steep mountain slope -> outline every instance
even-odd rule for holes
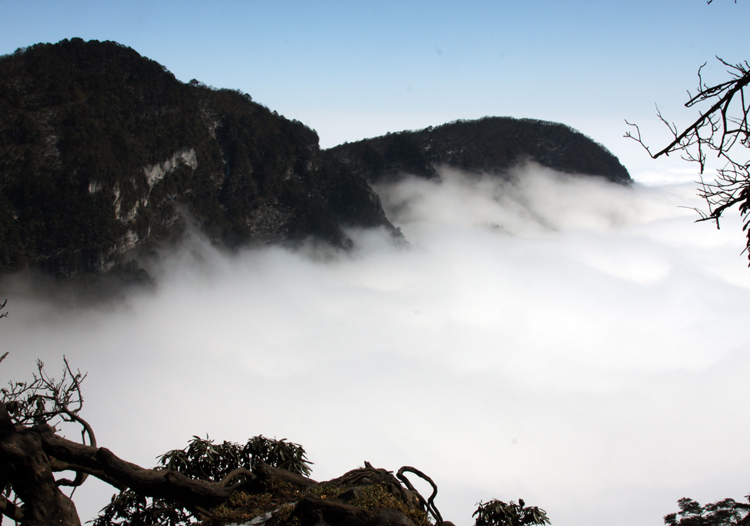
[[[333,156],[319,150],[317,133],[298,122],[285,119],[236,91],[211,89],[195,81],[183,85],[162,66],[117,43],[73,39],[54,44],[39,44],[0,59],[0,272],[32,265],[59,276],[109,269],[119,255],[136,246],[174,234],[184,226],[181,218],[191,216],[212,239],[234,246],[241,243],[295,241],[312,235],[339,247],[350,245],[342,226],[391,226],[385,217],[378,198],[366,182],[341,165]]]
[[[436,165],[445,164],[468,170],[501,174],[519,160],[528,158],[561,171],[598,175],[623,184],[631,182],[626,169],[605,148],[565,125],[537,121],[490,117],[475,121],[460,121],[420,131],[401,132],[320,151],[317,132],[252,101],[249,95],[233,90],[209,88],[197,81],[181,83],[163,66],[118,43],[72,39],[53,44],[38,44],[0,58],[0,273],[33,267],[60,277],[110,270],[131,249],[157,244],[180,235],[188,224],[195,224],[213,241],[229,247],[257,243],[295,243],[312,236],[339,248],[352,245],[343,230],[347,227],[383,227],[400,236],[385,216],[379,198],[369,184],[411,174],[434,178]]]
[[[418,131],[406,131],[338,146],[331,151],[344,163],[372,183],[398,178],[407,173],[427,178],[436,177],[435,165],[446,165],[472,172],[502,173],[520,160],[531,159],[540,164],[563,172],[601,176],[619,184],[630,184],[632,181],[625,167],[605,148],[579,132],[563,124],[535,120],[504,117],[487,117],[474,121],[458,121]]]

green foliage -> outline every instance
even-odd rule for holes
[[[245,445],[226,441],[216,445],[210,438],[202,439],[195,435],[186,448],[179,450],[172,450],[158,457],[159,465],[157,469],[175,470],[189,477],[219,482],[235,469],[242,468],[251,469],[253,462],[262,461],[274,467],[282,468],[304,476],[310,475],[311,465],[302,446],[283,439],[270,439],[259,435],[249,439]],[[144,497],[130,490],[125,490],[113,496],[111,501],[93,522],[93,526],[107,526],[111,525],[130,526],[173,526],[196,523],[197,519],[191,512],[162,499]]]
[[[232,471],[238,468],[250,469],[253,462],[262,461],[272,466],[284,469],[307,477],[311,472],[310,464],[303,447],[283,439],[272,439],[259,435],[249,439],[245,445],[225,441],[218,445],[208,438],[204,439],[194,436],[186,448],[179,450],[172,450],[158,457],[159,463],[162,467],[179,472],[189,477],[215,481],[219,481]]]
[[[476,512],[471,516],[476,517],[475,526],[519,526],[533,524],[537,525],[550,524],[550,521],[547,516],[545,511],[535,506],[526,507],[523,499],[520,499],[518,504],[512,501],[507,504],[505,502],[494,499],[485,503],[479,503]]]
[[[113,496],[111,502],[101,511],[99,516],[92,521],[93,526],[177,526],[192,524],[197,522],[191,514],[182,508],[178,508],[162,499],[153,499],[145,497],[129,490],[125,490]]]
[[[280,440],[274,439],[269,439],[260,435],[250,439],[244,447],[243,452],[246,456],[250,456],[254,460],[260,460],[265,462],[270,465],[281,468],[300,475],[307,476],[311,475],[310,461],[307,460],[305,450],[298,444],[287,442],[285,438]]]
[[[696,501],[689,498],[683,498],[678,501],[680,511],[666,515],[663,520],[667,526],[750,526],[750,504],[738,502],[730,498],[702,506]],[[750,494],[746,498],[750,503]]]

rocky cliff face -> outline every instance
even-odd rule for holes
[[[368,184],[319,148],[317,134],[300,123],[283,118],[237,91],[211,89],[195,81],[184,85],[160,65],[117,43],[73,40],[52,45],[39,44],[0,60],[0,272],[36,265],[57,276],[107,270],[126,250],[179,233],[188,215],[213,240],[226,244],[293,242],[312,235],[336,246],[349,246],[343,226],[393,228],[384,215],[378,198]]]
[[[161,65],[118,43],[73,39],[54,44],[39,44],[0,58],[0,273],[34,266],[59,277],[108,270],[129,250],[179,235],[189,218],[213,241],[230,246],[257,243],[297,242],[312,236],[339,248],[352,245],[343,230],[347,227],[384,227],[399,235],[384,214],[380,200],[369,184],[409,173],[431,178],[437,164],[447,164],[468,170],[500,173],[524,157],[559,170],[600,175],[622,184],[630,181],[627,171],[606,149],[564,125],[506,118],[488,118],[471,122],[457,122],[416,132],[402,132],[321,151],[315,131],[253,102],[249,95],[237,91],[210,88],[195,80],[183,84]]]

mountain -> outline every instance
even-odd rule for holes
[[[319,147],[317,133],[296,121],[287,119],[252,101],[250,96],[237,91],[209,88],[196,81],[181,83],[161,65],[120,44],[73,39],[54,44],[39,44],[0,59],[0,272],[36,265],[49,273],[63,277],[86,271],[100,272],[111,267],[121,254],[135,247],[174,235],[184,227],[187,216],[212,239],[227,245],[296,241],[313,236],[340,247],[351,245],[342,228],[348,226],[369,227],[382,226],[394,230],[384,215],[379,199],[368,184]]]
[[[405,173],[427,178],[437,177],[436,166],[444,165],[462,169],[469,172],[503,174],[517,162],[528,159],[562,172],[600,176],[620,184],[632,184],[627,170],[611,152],[601,145],[577,131],[563,124],[537,120],[505,117],[487,117],[473,121],[458,121],[418,131],[405,131],[337,146],[330,151],[356,173],[372,183],[397,180]]]
[[[72,39],[53,44],[37,44],[0,58],[0,273],[35,267],[57,277],[112,270],[138,273],[138,264],[120,265],[134,248],[147,249],[179,236],[190,225],[196,225],[210,240],[230,248],[249,244],[296,243],[311,237],[339,248],[353,244],[344,231],[348,227],[384,227],[397,236],[401,234],[387,219],[378,196],[369,184],[392,180],[403,172],[434,178],[439,164],[500,174],[518,160],[529,158],[558,170],[599,175],[623,184],[631,181],[625,169],[608,150],[564,125],[506,118],[488,118],[470,122],[461,121],[414,132],[401,132],[321,151],[316,132],[259,104],[241,91],[211,88],[195,80],[182,84],[163,66],[118,43]]]

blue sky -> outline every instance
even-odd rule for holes
[[[708,6],[704,0],[606,2],[529,0],[488,2],[360,1],[197,2],[23,2],[6,0],[1,3],[0,53],[9,53],[22,46],[74,37],[118,41],[163,64],[183,82],[195,78],[209,85],[242,90],[266,106],[317,129],[323,147],[403,129],[417,129],[461,118],[471,119],[489,115],[527,117],[564,122],[606,145],[634,172],[654,166],[637,146],[623,139],[626,118],[638,122],[657,145],[668,138],[655,119],[655,103],[676,123],[687,122],[692,114],[681,109],[686,90],[695,88],[697,67],[708,60],[707,74],[722,75],[714,55],[733,62],[750,57],[750,41],[743,36],[750,13],[749,3],[717,0]]]

